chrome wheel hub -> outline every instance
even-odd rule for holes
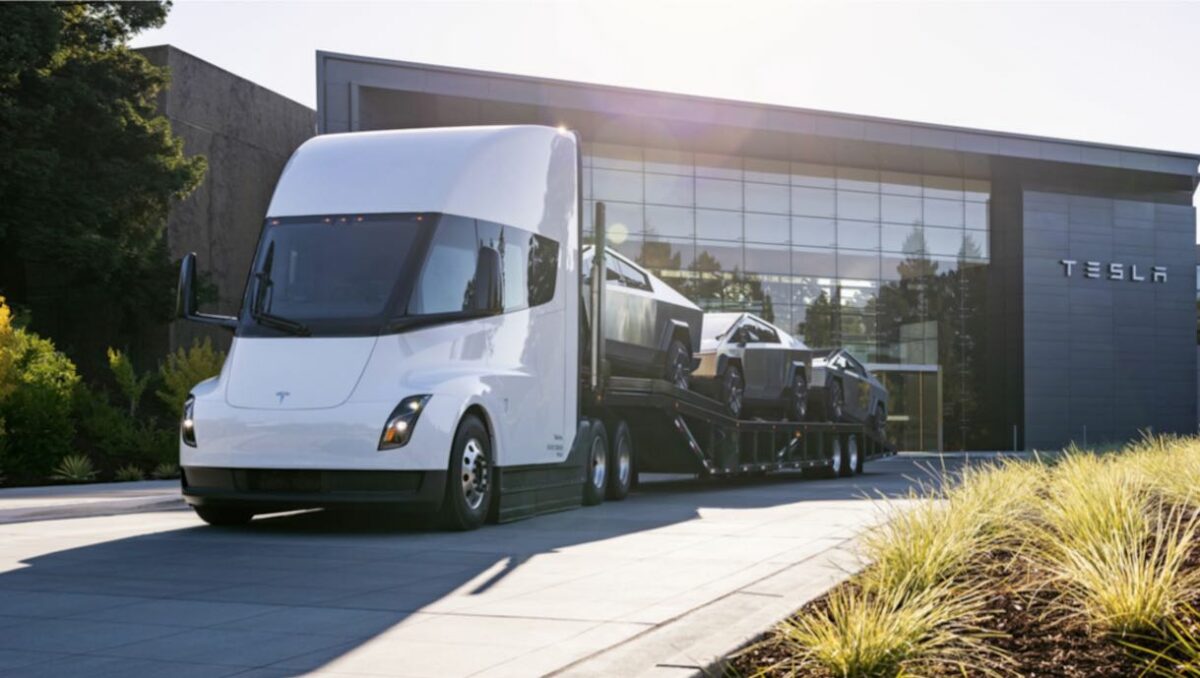
[[[478,510],[483,502],[487,492],[489,477],[488,461],[482,443],[474,437],[467,441],[463,452],[460,472],[463,496],[468,507],[472,510]]]
[[[842,466],[841,442],[835,439],[832,448],[832,469],[835,474],[840,473]]]
[[[618,443],[617,453],[616,457],[618,480],[622,487],[629,485],[631,471],[631,456],[630,445],[627,438],[622,438]]]

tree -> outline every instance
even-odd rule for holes
[[[100,2],[96,3],[5,3],[0,6],[0,289],[14,305],[32,312],[31,328],[45,334],[82,363],[102,363],[106,345],[125,345],[170,316],[174,272],[163,237],[171,200],[183,198],[199,184],[206,166],[203,158],[189,158],[156,107],[156,96],[168,81],[167,69],[156,67],[126,45],[132,34],[164,23],[170,2]],[[80,355],[90,347],[96,355]]]

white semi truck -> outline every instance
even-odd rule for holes
[[[667,471],[716,475],[815,467],[840,475],[854,474],[868,456],[886,453],[885,444],[860,425],[732,420],[718,403],[663,379],[608,377],[601,323],[614,314],[587,314],[586,308],[605,308],[604,248],[597,248],[589,270],[583,270],[580,142],[576,133],[538,125],[368,132],[319,136],[301,145],[285,167],[271,201],[239,316],[230,318],[196,311],[194,253],[181,262],[179,316],[232,329],[235,337],[220,375],[196,385],[185,405],[179,436],[184,499],[210,524],[240,524],[261,513],[347,506],[437,511],[448,528],[460,529],[624,497],[640,472]],[[604,242],[603,204],[596,207],[596,241]]]

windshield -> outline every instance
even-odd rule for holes
[[[706,314],[703,319],[702,336],[702,340],[714,340],[726,333],[740,316],[742,314]]]
[[[384,321],[393,317],[407,286],[406,275],[427,240],[426,234],[436,221],[433,215],[410,214],[406,215],[348,215],[267,219],[248,286],[241,329],[256,335],[266,323],[263,318],[310,325],[316,334],[376,334]],[[274,330],[260,333],[276,335]]]

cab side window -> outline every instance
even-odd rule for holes
[[[605,256],[606,283],[624,286],[624,278],[621,272],[619,265],[613,256]]]
[[[520,310],[528,307],[528,285],[527,280],[529,267],[527,263],[530,235],[515,228],[505,226],[501,238],[501,248],[503,279],[503,306],[505,311]]]
[[[469,309],[479,248],[479,243],[475,220],[445,215],[439,223],[424,266],[409,303],[409,313],[415,315],[426,315],[459,312]]]
[[[647,291],[652,291],[652,287],[646,274],[626,262],[613,258],[620,268],[623,282],[626,287]]]
[[[751,321],[750,325],[753,337],[750,341],[757,343],[779,344],[779,339],[777,332],[773,329],[763,324]]]
[[[542,235],[530,234],[528,242],[527,269],[527,298],[529,307],[537,306],[551,301],[555,294],[558,264],[559,243]]]

